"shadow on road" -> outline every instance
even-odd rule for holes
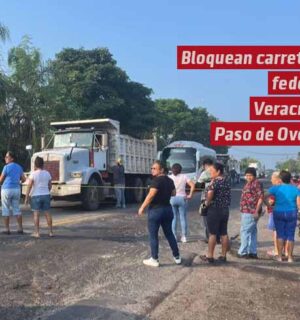
[[[34,307],[20,306],[5,308],[0,306],[0,320],[35,320],[39,319],[48,320],[118,320],[147,320],[147,317],[112,309],[98,305],[96,301],[82,301],[75,305],[61,308],[48,306],[46,307]]]

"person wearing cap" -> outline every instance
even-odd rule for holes
[[[241,228],[240,232],[241,240],[241,244],[238,253],[238,257],[243,258],[257,259],[257,224],[264,199],[264,194],[262,185],[256,177],[256,168],[248,167],[245,172],[246,183],[242,191],[241,199],[240,203],[241,217]]]
[[[113,175],[113,181],[116,198],[117,202],[116,204],[116,208],[126,208],[125,197],[125,171],[124,167],[122,163],[122,159],[118,158],[116,162],[116,165],[112,167]]]

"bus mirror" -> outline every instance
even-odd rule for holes
[[[196,154],[196,159],[198,163],[200,160],[200,158],[201,156],[199,151],[197,151]]]
[[[158,151],[157,156],[157,160],[161,160],[162,152],[163,151]]]

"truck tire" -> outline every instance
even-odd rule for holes
[[[92,211],[97,210],[99,207],[100,198],[99,195],[100,195],[99,188],[100,184],[96,178],[95,177],[91,177],[87,185],[83,188],[82,195],[82,205],[85,210]]]
[[[144,185],[142,179],[140,177],[136,177],[134,180],[133,198],[134,198],[133,200],[138,203],[142,202],[144,198]]]

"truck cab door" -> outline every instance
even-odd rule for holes
[[[93,146],[94,158],[94,167],[98,169],[99,171],[103,171],[107,170],[107,149],[106,142],[107,138],[103,136],[106,134],[96,132],[94,136]]]

